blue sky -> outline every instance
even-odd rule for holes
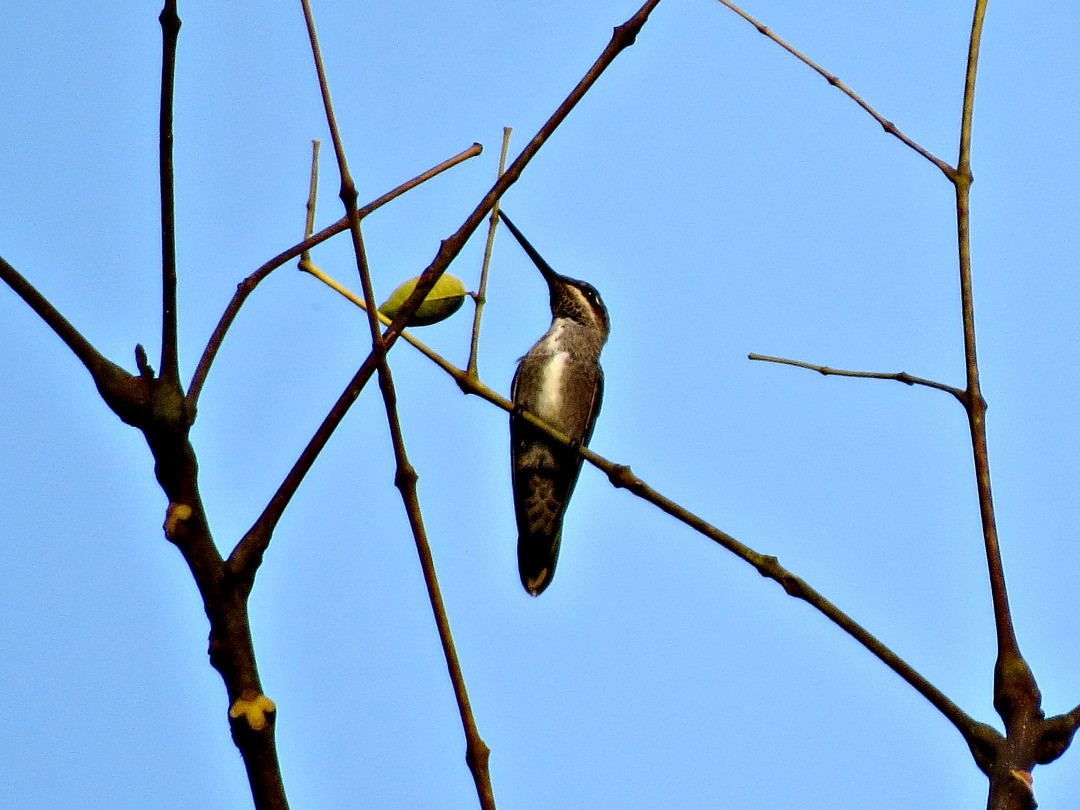
[[[714,1],[668,0],[503,199],[506,209],[556,270],[594,283],[611,312],[605,402],[591,446],[759,551],[773,554],[889,644],[969,713],[992,724],[993,631],[965,418],[948,395],[884,382],[841,380],[747,361],[748,351],[963,383],[951,186],[830,86]],[[982,806],[986,787],[958,735],[919,695],[824,619],[727,554],[586,466],[567,517],[558,576],[541,599],[527,598],[517,580],[505,413],[471,397],[405,344],[392,352],[404,424],[439,573],[500,806],[509,808],[798,807],[948,808]],[[13,807],[234,808],[250,804],[241,762],[228,736],[224,688],[205,658],[207,624],[183,560],[160,535],[165,505],[142,437],[112,416],[61,341],[8,288],[0,288],[0,456],[4,461],[0,643],[0,780]],[[973,212],[975,294],[996,506],[1017,631],[1052,714],[1080,703],[1078,608],[1076,366],[1077,113],[1079,11],[1067,1],[1030,6],[994,0],[987,17],[975,118]],[[362,396],[304,484],[275,534],[251,602],[263,686],[279,706],[278,743],[289,797],[296,808],[467,808],[475,805],[456,711],[397,492],[382,407],[374,386]],[[0,251],[104,353],[131,370],[137,341],[158,354],[159,261],[156,145],[160,6],[61,2],[9,8],[1,32]],[[339,120],[362,199],[369,199],[479,140],[484,154],[372,215],[363,230],[380,295],[424,267],[492,183],[503,126],[513,126],[515,155],[587,68],[637,2],[324,3],[314,5]],[[328,140],[298,4],[234,2],[223,8],[183,3],[177,86],[176,147],[182,374],[186,380],[237,281],[301,236],[311,138]],[[235,324],[207,382],[192,439],[200,455],[202,490],[218,544],[227,551],[248,527],[365,354],[365,321],[330,291],[287,266],[258,289]],[[970,4],[756,1],[746,9],[839,76],[916,141],[952,163],[955,153]],[[506,393],[516,360],[548,326],[546,290],[522,253],[503,232],[497,237],[479,360],[484,381]],[[1080,804],[1080,767],[1074,752],[1034,774],[1042,808]],[[418,335],[455,362],[466,361],[470,309]],[[339,236],[312,256],[323,269],[356,287],[349,244]],[[336,171],[324,148],[319,224],[339,218]],[[483,243],[475,237],[452,270],[474,287]]]

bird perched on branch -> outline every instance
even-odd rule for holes
[[[583,462],[577,447],[588,444],[602,400],[603,374],[598,358],[609,333],[609,315],[596,289],[588,283],[560,275],[549,266],[502,211],[500,217],[540,271],[548,285],[552,318],[550,328],[521,359],[512,382],[512,396],[515,406],[510,418],[512,482],[518,531],[518,558],[521,583],[530,594],[537,596],[550,585],[557,562],[564,516]],[[561,433],[572,443],[569,447],[528,421],[523,412],[528,412]]]

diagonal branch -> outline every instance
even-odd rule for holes
[[[760,361],[791,366],[815,371],[825,376],[836,376],[871,379],[891,380],[903,383],[910,386],[922,386],[942,391],[950,394],[966,405],[966,393],[961,389],[936,381],[914,376],[902,371],[894,373],[844,370],[789,359],[750,353],[747,358],[753,361]]]
[[[403,305],[386,333],[388,349],[413,313],[486,216],[507,189],[517,181],[524,169],[543,145],[620,53],[632,45],[641,29],[660,0],[649,0],[623,24],[615,27],[609,43],[578,83],[503,174],[499,178],[458,230],[451,236],[442,242],[436,256],[422,273],[413,292]]]
[[[143,419],[149,404],[148,392],[142,378],[134,376],[104,356],[28,281],[11,265],[0,256],[0,277],[57,335],[70,349],[90,374],[98,390],[108,406],[125,422],[137,426]]]
[[[443,241],[435,257],[419,279],[414,292],[401,308],[393,322],[383,335],[383,352],[389,350],[410,318],[438,279],[464,247],[468,239],[505,190],[516,181],[530,161],[598,78],[622,51],[631,45],[659,0],[649,0],[625,23],[615,28],[611,40],[578,84],[527,145],[505,174],[501,175],[454,235]],[[285,509],[314,462],[377,368],[377,350],[373,350],[345,388],[257,520],[236,546],[226,562],[226,570],[229,576],[243,582],[252,583],[271,538],[272,534]],[[289,258],[300,254],[309,245],[305,243],[289,254]],[[474,771],[481,763],[474,758],[469,764]],[[481,751],[470,756],[482,755]]]
[[[586,447],[577,449],[584,458],[607,475],[614,486],[627,489],[726,549],[754,567],[761,575],[774,580],[791,596],[802,599],[819,611],[866,648],[919,692],[953,724],[982,763],[989,759],[1000,743],[1001,736],[990,727],[975,721],[922,675],[853,619],[800,578],[779,564],[777,557],[760,554],[660,493],[630,471],[630,467],[610,461]],[[415,338],[409,341],[454,379],[463,392],[476,395],[508,413],[515,411],[513,403],[486,385],[467,369],[458,368]],[[573,446],[568,438],[529,412],[523,411],[523,417],[557,441]],[[356,304],[362,303],[354,296],[346,295]],[[1080,707],[1075,711],[1080,721]],[[334,286],[338,291],[347,294],[340,287]]]
[[[836,76],[802,53],[777,35],[773,31],[729,0],[717,0],[723,5],[749,23],[760,33],[778,45],[821,76],[831,85],[849,97],[878,123],[886,132],[899,140],[934,165],[951,180],[955,171],[950,165],[930,152],[899,130],[894,123],[886,119]]]

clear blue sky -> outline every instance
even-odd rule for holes
[[[605,401],[591,446],[753,547],[778,558],[866,625],[970,713],[991,724],[992,624],[965,419],[948,395],[891,383],[843,380],[747,361],[752,351],[850,368],[900,371],[963,384],[952,197],[945,178],[824,82],[712,0],[668,0],[503,200],[506,208],[555,269],[598,286],[612,314]],[[986,786],[958,735],[919,695],[824,619],[730,556],[586,466],[567,519],[558,576],[541,599],[527,598],[517,581],[505,414],[471,397],[403,343],[392,352],[406,433],[446,600],[501,808],[981,808]],[[101,404],[83,368],[6,286],[0,289],[0,457],[4,462],[0,540],[0,783],[12,808],[244,808],[250,802],[241,763],[228,736],[224,687],[205,659],[207,623],[184,563],[160,533],[165,507],[143,439]],[[977,315],[998,518],[1018,634],[1052,714],[1080,703],[1078,432],[1076,110],[1080,13],[1070,1],[1030,5],[993,0],[988,11],[975,119],[973,229]],[[295,808],[467,808],[476,806],[452,696],[396,489],[382,407],[373,386],[361,398],[298,494],[273,540],[251,602],[263,685],[279,707],[278,741],[288,793]],[[156,4],[14,3],[0,27],[0,251],[106,354],[131,370],[136,341],[158,354],[159,267],[156,132],[160,38]],[[366,220],[367,251],[382,295],[425,265],[493,181],[503,126],[513,126],[515,155],[637,6],[637,0],[422,3],[319,3],[314,8],[353,172],[366,200],[479,140],[485,153]],[[311,138],[327,138],[298,3],[182,4],[176,116],[182,372],[186,380],[236,282],[301,235]],[[365,353],[366,323],[330,291],[287,266],[256,291],[236,323],[207,383],[193,435],[214,536],[227,551],[253,520]],[[754,2],[747,9],[847,82],[910,136],[952,163],[955,153],[970,3]],[[479,359],[484,381],[505,393],[517,359],[548,326],[546,291],[519,248],[499,234]],[[1080,754],[1035,771],[1037,796],[1046,810],[1080,806]],[[459,364],[467,355],[468,309],[419,335]],[[325,270],[356,286],[348,240],[336,239],[313,256]],[[324,148],[320,225],[340,217],[334,161]],[[453,271],[474,286],[483,242],[474,238]]]

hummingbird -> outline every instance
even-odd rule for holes
[[[501,219],[542,274],[548,286],[552,319],[547,332],[520,360],[510,390],[514,405],[510,418],[512,484],[518,533],[518,562],[521,582],[527,592],[536,597],[550,585],[558,557],[563,519],[584,460],[576,448],[589,442],[601,404],[604,376],[598,359],[609,332],[609,315],[597,291],[591,284],[558,274],[543,259],[502,210]],[[571,439],[573,446],[563,445],[527,421],[521,413],[526,410]]]

